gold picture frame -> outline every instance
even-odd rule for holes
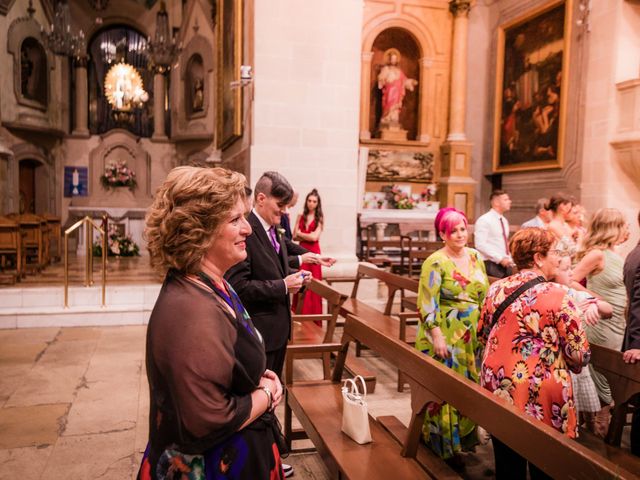
[[[216,139],[217,148],[224,150],[242,136],[242,89],[240,85],[240,68],[242,63],[243,41],[243,0],[220,0],[217,4],[217,93],[216,126]]]
[[[493,171],[498,173],[559,168],[563,167],[565,129],[566,125],[569,60],[573,0],[553,0],[499,27],[498,36],[494,122]]]

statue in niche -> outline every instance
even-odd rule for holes
[[[204,82],[202,78],[195,78],[193,83],[192,104],[192,112],[199,112],[204,110]]]
[[[21,93],[24,98],[46,104],[47,100],[46,69],[46,60],[44,51],[40,44],[33,38],[29,37],[23,41],[20,51],[20,81]]]
[[[415,87],[418,83],[417,80],[408,78],[398,65],[400,60],[400,54],[397,49],[391,48],[385,52],[384,57],[386,61],[377,77],[378,83],[378,87],[382,92],[382,114],[380,122],[381,137],[384,139],[395,140],[406,140],[407,136],[407,131],[403,129],[400,123],[400,113],[402,108],[402,104],[407,90],[414,91]]]

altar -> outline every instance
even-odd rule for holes
[[[383,232],[385,227],[389,224],[398,224],[401,235],[406,235],[413,231],[428,231],[428,240],[435,241],[436,237],[435,233],[434,224],[435,217],[439,209],[439,202],[432,202],[427,208],[419,208],[406,210],[398,209],[363,209],[360,214],[360,223],[361,227],[365,227],[374,224],[378,225],[377,231]]]
[[[127,207],[122,208],[114,207],[97,207],[71,206],[69,209],[69,218],[67,227],[87,216],[92,219],[96,224],[101,226],[103,215],[108,215],[110,225],[115,226],[119,233],[129,236],[140,248],[140,253],[146,252],[143,236],[145,224],[145,216],[147,209]],[[86,251],[84,225],[79,228],[78,232],[76,254],[80,256],[84,256]],[[93,236],[94,243],[101,241],[101,236],[99,232],[94,229]]]

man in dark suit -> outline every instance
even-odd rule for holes
[[[628,363],[636,363],[640,361],[640,242],[627,256],[624,266],[624,281],[627,293],[628,301],[628,314],[626,330],[622,349],[624,361]],[[631,439],[631,452],[640,457],[640,411],[637,407],[632,418]],[[638,222],[640,225],[640,213],[638,216]]]
[[[248,218],[253,233],[246,239],[247,258],[229,270],[225,277],[237,292],[256,327],[263,336],[267,357],[267,367],[281,377],[285,357],[287,342],[290,335],[291,315],[289,294],[297,293],[311,278],[306,271],[291,272],[291,267],[298,269],[301,263],[310,263],[331,266],[336,260],[310,252],[285,238],[279,228],[281,217],[292,197],[293,190],[287,180],[277,172],[265,172],[255,185],[254,207]]]

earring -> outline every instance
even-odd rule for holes
[[[536,263],[537,268],[541,268],[542,266],[542,264]]]

